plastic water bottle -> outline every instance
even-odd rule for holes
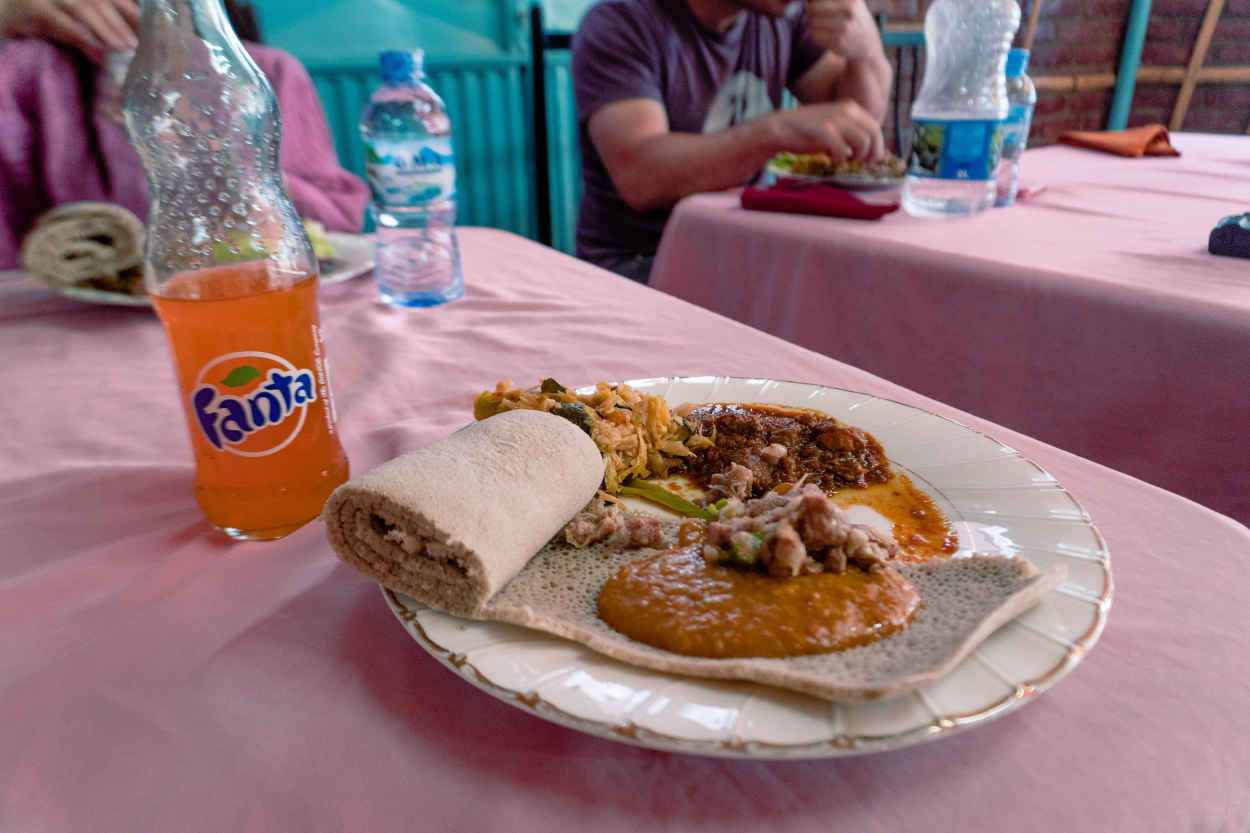
[[[902,199],[903,209],[916,216],[938,218],[974,215],[991,206],[995,196],[995,180],[1003,134],[1002,124],[1009,111],[1005,80],[1005,65],[1010,45],[1020,21],[1020,10],[1015,0],[934,0],[925,16],[926,64],[923,85],[911,109],[912,141]]]
[[[1026,148],[1033,111],[1037,98],[1035,87],[1026,73],[1030,51],[1023,49],[1013,49],[1009,52],[1006,68],[1006,85],[1009,104],[1009,114],[1004,124],[1002,149],[998,170],[995,206],[1002,207],[1014,204],[1018,187],[1018,169],[1020,156]]]
[[[367,174],[374,198],[370,209],[376,228],[377,246],[375,273],[381,301],[396,307],[430,307],[460,298],[464,291],[459,248],[454,226],[457,207],[451,124],[442,100],[423,81],[423,51],[385,51],[379,55],[384,86],[374,93],[363,111],[360,127],[365,146]]]

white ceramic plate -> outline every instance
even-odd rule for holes
[[[129,306],[151,306],[147,295],[131,295],[88,288],[72,286],[53,290],[64,296],[86,302],[99,304]]]
[[[670,404],[715,402],[764,403],[815,409],[869,432],[881,442],[892,464],[933,498],[958,532],[961,550],[1027,556],[1042,572],[1059,563],[1068,566],[1068,578],[1038,605],[996,631],[947,677],[901,697],[872,703],[836,704],[760,684],[695,679],[629,666],[557,637],[501,623],[468,621],[438,612],[404,596],[384,590],[389,606],[420,645],[471,683],[517,707],[558,723],[603,737],[665,750],[732,757],[803,758],[850,755],[906,746],[978,725],[1021,705],[1065,676],[1098,640],[1111,601],[1112,583],[1107,547],[1082,507],[1053,477],[1006,446],[970,428],[914,407],[860,393],[793,382],[717,377],[641,379],[630,386],[665,398]]]
[[[326,237],[335,246],[337,258],[346,262],[342,268],[321,275],[321,285],[337,283],[357,277],[366,273],[374,267],[376,240],[374,234],[354,234],[338,232],[327,232]]]

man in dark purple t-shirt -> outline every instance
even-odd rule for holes
[[[577,101],[584,186],[577,228],[577,255],[644,283],[672,205],[689,194],[732,187],[752,178],[777,152],[828,153],[833,157],[874,160],[885,152],[880,128],[893,78],[865,0],[811,0],[805,4],[786,0],[603,0],[588,11],[574,38],[572,70]],[[803,106],[781,111],[782,91],[787,87]]]

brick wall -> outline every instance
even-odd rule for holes
[[[1078,75],[1114,72],[1118,62],[1120,44],[1130,4],[1127,0],[1042,0],[1043,4],[1036,29],[1030,64],[1030,75]],[[1079,91],[1040,91],[1029,145],[1050,144],[1063,132],[1069,130],[1096,130],[1104,128],[1113,90],[1106,89]]]
[[[1154,0],[1142,61],[1143,65],[1186,65],[1208,4],[1207,0]],[[1184,129],[1198,132],[1244,133],[1250,123],[1250,84],[1200,84],[1196,89],[1185,120]],[[1250,65],[1250,0],[1228,0],[1214,32],[1206,62],[1206,66]],[[1138,85],[1129,124],[1169,123],[1179,90],[1179,85]]]
[[[1043,0],[1030,62],[1030,75],[1088,75],[1118,71],[1119,51],[1130,7],[1130,0]],[[1142,66],[1186,66],[1209,0],[1153,0]],[[1039,92],[1029,145],[1051,144],[1066,129],[1096,130],[1104,128],[1114,93],[1113,89]],[[1199,84],[1192,99],[1183,129],[1203,132],[1244,133],[1250,123],[1250,84]],[[1250,0],[1227,0],[1206,59],[1207,66],[1250,65]],[[1168,123],[1179,91],[1179,84],[1138,84],[1128,124]],[[871,8],[888,12],[891,23],[920,19],[919,0],[868,0]],[[911,69],[905,61],[904,84]]]

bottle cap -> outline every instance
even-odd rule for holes
[[[410,51],[388,50],[379,54],[381,76],[384,84],[389,85],[393,84],[412,83],[424,77],[423,65],[424,61],[424,52],[420,49]]]
[[[1026,72],[1030,55],[1030,51],[1026,49],[1011,49],[1008,55],[1005,73],[1006,77],[1014,77],[1022,75]]]

